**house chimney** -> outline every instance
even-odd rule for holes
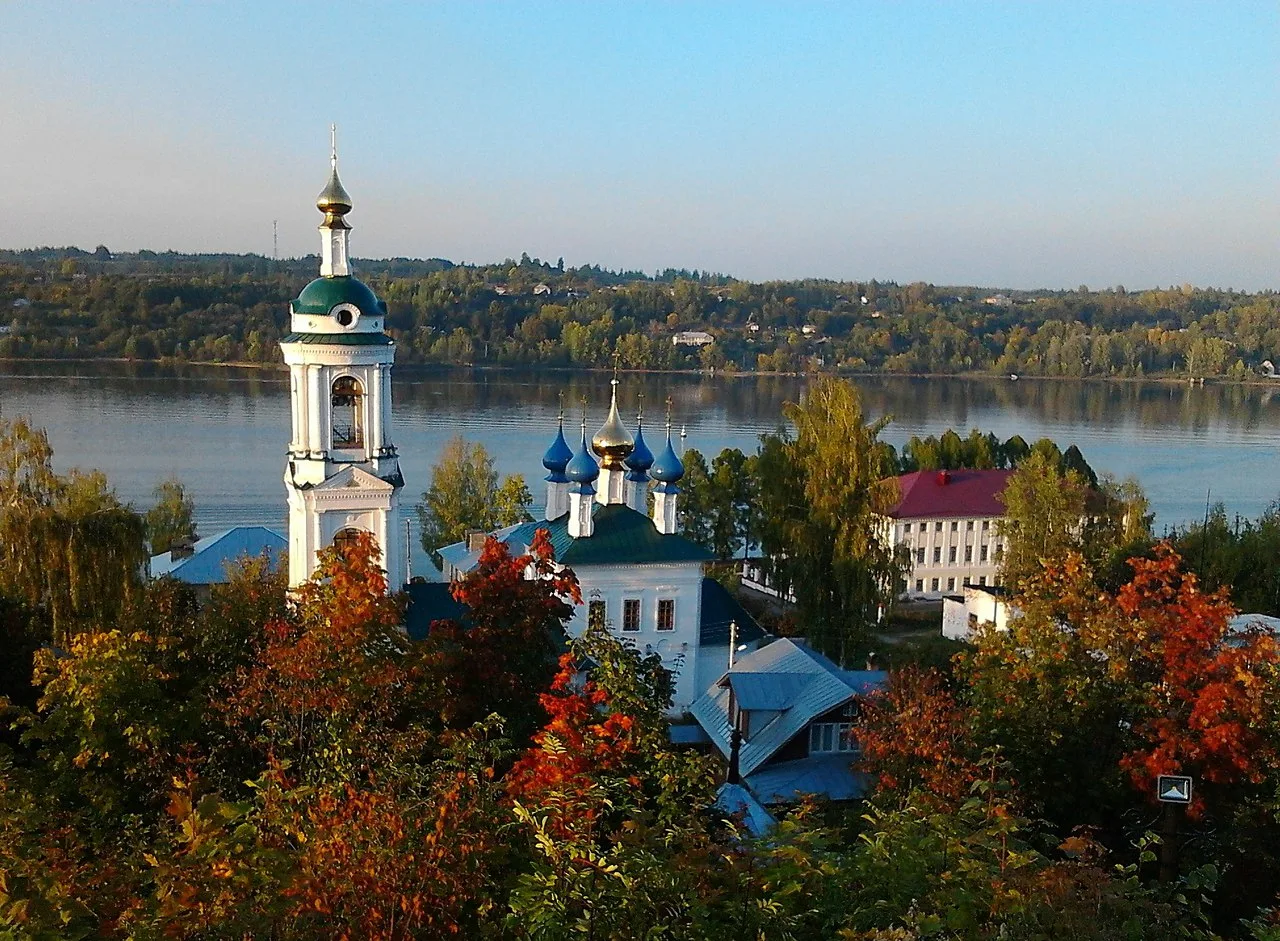
[[[878,662],[878,656],[873,650],[867,653],[865,668],[868,671],[874,671],[879,669]]]
[[[469,531],[466,535],[467,551],[469,552],[482,550],[484,546],[487,536],[486,532],[478,531]]]
[[[949,470],[944,469],[937,472],[936,481],[939,486],[947,486],[951,481],[951,474]]]
[[[188,537],[184,537],[173,543],[170,548],[170,555],[171,561],[176,561],[194,556],[194,541]]]
[[[736,727],[731,731],[729,764],[725,784],[739,784],[741,779],[740,774],[740,751],[742,739],[742,732]]]

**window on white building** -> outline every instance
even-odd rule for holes
[[[916,592],[921,593],[924,591],[924,579],[917,579],[915,583],[915,588]]]
[[[607,606],[605,600],[595,599],[589,601],[588,610],[588,623],[592,625],[604,625],[607,621]]]
[[[918,547],[916,550],[916,562],[920,564],[924,563],[925,559],[925,551],[926,551],[924,547]]]
[[[958,532],[958,521],[953,521],[951,524],[951,532]]]
[[[903,530],[904,534],[910,534],[912,530],[912,524],[908,522],[908,523],[903,524]]]
[[[978,581],[979,586],[985,586],[987,582],[986,576],[979,576],[979,583]]]
[[[955,577],[951,577],[947,579],[947,590],[952,592],[955,588]]]
[[[813,723],[810,727],[810,753],[820,753],[851,752],[856,750],[852,735],[852,723],[842,722],[840,723]]]
[[[973,547],[969,544],[965,549],[964,561],[968,563],[972,562],[973,552]]]
[[[659,599],[657,607],[657,631],[670,631],[674,630],[674,599]]]
[[[622,630],[625,632],[636,632],[640,630],[641,614],[641,603],[639,599],[625,599],[624,602]]]
[[[958,550],[956,546],[951,546],[949,549],[949,563],[954,564],[957,560],[957,554]]]
[[[934,548],[933,558],[933,562],[936,564],[941,562],[942,547],[939,546]]]
[[[989,547],[986,545],[982,545],[980,548],[980,561],[984,562],[988,561],[988,557]]]
[[[940,520],[934,523],[934,532],[941,532],[943,528],[943,524]]]
[[[974,527],[974,521],[970,520],[966,522],[966,531],[973,531]]]
[[[988,531],[990,527],[990,520],[983,520],[982,523],[982,527],[981,527],[984,532]]]
[[[939,579],[934,577],[931,581],[931,592],[937,592],[939,589]]]

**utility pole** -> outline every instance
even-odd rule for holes
[[[411,521],[406,518],[404,522],[405,526],[405,584],[408,585],[412,580],[412,548]]]
[[[273,263],[278,262],[278,220],[273,220]]]

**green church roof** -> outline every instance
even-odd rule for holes
[[[281,343],[297,343],[363,346],[365,345],[378,346],[391,345],[394,341],[388,336],[382,333],[291,333],[282,338]]]
[[[337,305],[345,303],[355,305],[363,315],[381,316],[386,314],[386,307],[368,286],[354,277],[319,277],[306,285],[292,305],[295,314],[327,315]]]
[[[703,547],[678,534],[662,534],[648,517],[623,504],[596,505],[593,515],[593,533],[591,537],[575,539],[568,534],[568,513],[554,521],[540,520],[522,524],[505,537],[506,542],[528,545],[538,529],[547,529],[558,562],[569,567],[577,565],[628,565],[673,562],[700,562],[712,560],[713,555]]]

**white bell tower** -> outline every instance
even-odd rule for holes
[[[381,551],[390,590],[398,590],[406,580],[403,539],[399,523],[399,496],[403,482],[391,433],[391,373],[395,344],[384,332],[386,308],[372,290],[351,275],[349,259],[349,225],[344,218],[353,206],[339,179],[335,145],[329,182],[316,201],[324,216],[321,226],[321,276],[308,284],[290,306],[291,332],[280,341],[284,359],[290,370],[292,429],[284,478],[289,504],[289,584],[296,588],[315,572],[317,552],[360,531],[371,534]]]

